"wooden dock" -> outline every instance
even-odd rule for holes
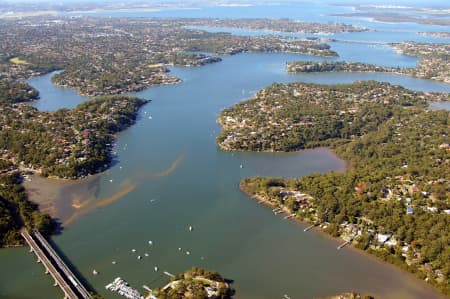
[[[174,277],[176,276],[166,271],[163,272],[163,273],[168,276],[172,278],[176,278]]]
[[[294,212],[293,214],[287,215],[283,218],[285,219],[289,219],[296,216],[296,215]]]

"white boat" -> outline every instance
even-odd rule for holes
[[[95,269],[92,271],[93,275],[98,275],[99,274],[98,271],[96,271]]]
[[[186,255],[190,255],[190,251],[186,251]]]
[[[150,239],[148,242],[149,245],[153,245],[153,243]]]
[[[112,263],[114,266],[117,262],[116,261],[112,261]]]
[[[147,257],[150,255],[147,253],[143,254]]]
[[[135,249],[130,250],[134,253],[135,251],[136,253],[136,249]]]
[[[154,268],[155,273],[157,270],[158,272],[158,267],[156,265]]]
[[[193,227],[191,226],[189,226],[189,231],[193,231]]]
[[[136,257],[140,260],[142,257],[140,256]]]

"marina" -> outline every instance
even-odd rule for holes
[[[124,297],[130,299],[144,299],[144,295],[143,297],[137,290],[130,287],[128,283],[123,279],[119,277],[116,277],[113,282],[105,286],[105,290],[106,289],[112,292],[115,292]]]

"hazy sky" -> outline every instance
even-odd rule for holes
[[[339,3],[352,4],[386,4],[391,5],[398,4],[396,5],[415,6],[422,6],[424,7],[435,6],[450,7],[450,1],[448,0],[379,0],[359,0],[355,1],[349,0],[322,0],[316,1],[312,0],[312,2]],[[59,3],[73,3],[88,2],[92,3],[92,0],[60,0],[56,1],[42,0],[2,0],[6,3],[50,3],[54,4]],[[202,1],[190,0],[186,1],[180,0],[95,0],[95,2],[141,2],[145,3],[158,2],[209,2],[204,0]],[[259,0],[261,1],[249,0],[254,3],[257,2],[265,3],[263,2],[281,2],[285,1],[294,2],[291,0]],[[223,2],[247,2],[249,1],[231,0],[226,0]],[[209,1],[212,2],[220,2],[218,1]],[[298,1],[301,2],[309,2],[307,1]]]

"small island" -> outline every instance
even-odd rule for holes
[[[420,278],[434,285],[446,294],[450,294],[448,281],[450,265],[450,248],[446,245],[449,238],[450,212],[449,194],[450,174],[448,167],[450,160],[450,135],[449,126],[450,112],[428,110],[428,104],[433,101],[450,100],[450,94],[423,93],[384,83],[370,81],[339,85],[322,85],[298,83],[275,84],[258,92],[253,99],[245,101],[223,111],[218,119],[224,131],[216,139],[223,150],[256,151],[290,151],[327,145],[350,164],[345,173],[314,174],[295,179],[253,177],[243,179],[240,183],[241,190],[259,202],[270,206],[275,214],[286,213],[285,218],[297,219],[308,224],[307,230],[314,227],[343,240],[338,249],[351,244],[415,274]]]
[[[421,59],[415,68],[393,67],[388,67],[356,62],[346,62],[340,61],[330,62],[326,61],[322,62],[304,61],[288,62],[287,67],[288,71],[292,73],[327,72],[376,72],[400,74],[425,79],[435,80],[450,83],[450,45],[446,44],[433,44],[409,42],[395,44],[389,44],[398,52],[405,55],[420,57]]]

